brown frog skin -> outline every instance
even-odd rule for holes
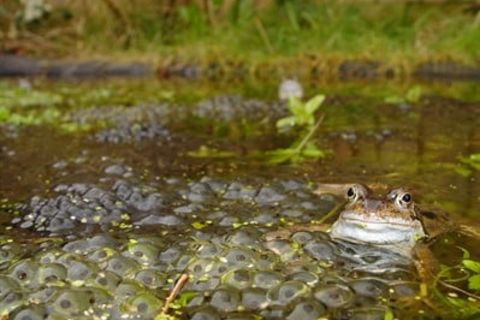
[[[416,242],[420,239],[424,239],[427,235],[421,220],[417,214],[411,194],[402,189],[396,189],[391,191],[386,197],[386,199],[377,199],[371,196],[369,190],[363,185],[356,184],[348,187],[346,194],[348,202],[338,218],[332,226],[330,234],[333,239],[340,239],[352,242],[372,244],[382,246],[394,246],[399,248],[402,252],[406,252],[414,247]]]

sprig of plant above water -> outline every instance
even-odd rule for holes
[[[276,123],[278,134],[293,133],[295,137],[294,141],[288,147],[276,149],[264,152],[260,151],[249,152],[249,156],[266,160],[270,163],[274,164],[291,163],[298,163],[308,159],[318,159],[324,157],[326,153],[323,149],[319,148],[313,138],[315,133],[323,122],[324,116],[323,114],[316,119],[315,114],[326,98],[324,95],[318,95],[303,103],[300,99],[291,96],[287,105],[290,115],[280,119]],[[235,152],[216,149],[203,145],[196,150],[191,151],[187,153],[188,156],[196,158],[212,158],[223,159],[235,157]]]
[[[290,97],[288,104],[288,108],[292,115],[279,119],[276,123],[277,128],[280,130],[284,130],[289,127],[314,126],[315,120],[315,113],[324,101],[326,97],[323,95],[317,95],[308,101],[304,103],[299,99],[295,97]]]
[[[325,151],[317,146],[312,139],[315,133],[323,121],[324,117],[323,113],[315,122],[315,113],[325,100],[325,95],[318,95],[303,103],[300,99],[294,97],[290,97],[288,103],[288,109],[291,115],[278,120],[276,124],[279,133],[283,133],[295,129],[299,132],[297,137],[290,147],[277,149],[267,152],[270,163],[279,164],[287,162],[297,163],[306,160],[307,158],[314,159],[325,157]]]

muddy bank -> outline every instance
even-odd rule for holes
[[[480,66],[468,65],[451,60],[427,61],[411,66],[365,59],[325,59],[315,55],[272,62],[267,64],[251,63],[239,60],[213,58],[207,61],[187,61],[168,58],[163,60],[159,65],[144,63],[120,63],[91,60],[76,62],[37,59],[28,57],[4,54],[0,54],[0,77],[44,76],[54,78],[84,78],[101,76],[106,77],[138,77],[156,74],[161,78],[210,79],[243,79],[247,78],[270,79],[280,79],[293,75],[303,79],[317,79],[362,80],[394,79],[411,77],[427,80],[457,80],[480,81]]]
[[[415,78],[427,80],[457,80],[476,81],[480,80],[480,67],[465,64],[451,60],[439,61],[428,61],[410,66],[403,64],[364,59],[325,59],[315,56],[311,56],[264,64],[251,64],[235,61],[212,61],[205,63],[197,63],[193,62],[183,63],[173,62],[159,66],[157,70],[160,77],[177,77],[194,79],[201,78],[218,79],[223,77],[241,79],[249,76],[261,79],[270,79],[274,78],[278,80],[290,76],[295,76],[304,80],[325,79],[331,79],[347,81],[352,80],[370,80]]]
[[[0,54],[0,77],[15,77],[38,76],[45,76],[55,78],[78,78],[102,76],[108,76],[131,77],[146,76],[152,74],[152,70],[148,65],[137,63],[122,64],[118,63],[110,63],[92,60],[77,62],[68,62],[49,60],[45,60],[6,54]]]

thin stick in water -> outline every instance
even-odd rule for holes
[[[181,291],[185,286],[188,283],[189,277],[187,274],[182,274],[167,298],[166,297],[165,303],[162,309],[162,314],[166,314],[168,312],[170,303],[175,300]]]

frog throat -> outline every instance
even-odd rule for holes
[[[358,243],[365,243],[378,245],[391,244],[403,244],[409,247],[413,248],[417,240],[421,239],[426,237],[422,224],[418,219],[406,219],[398,217],[379,217],[372,215],[367,216],[359,214],[353,211],[344,211],[336,222],[332,225],[331,234],[332,238],[341,239]]]

